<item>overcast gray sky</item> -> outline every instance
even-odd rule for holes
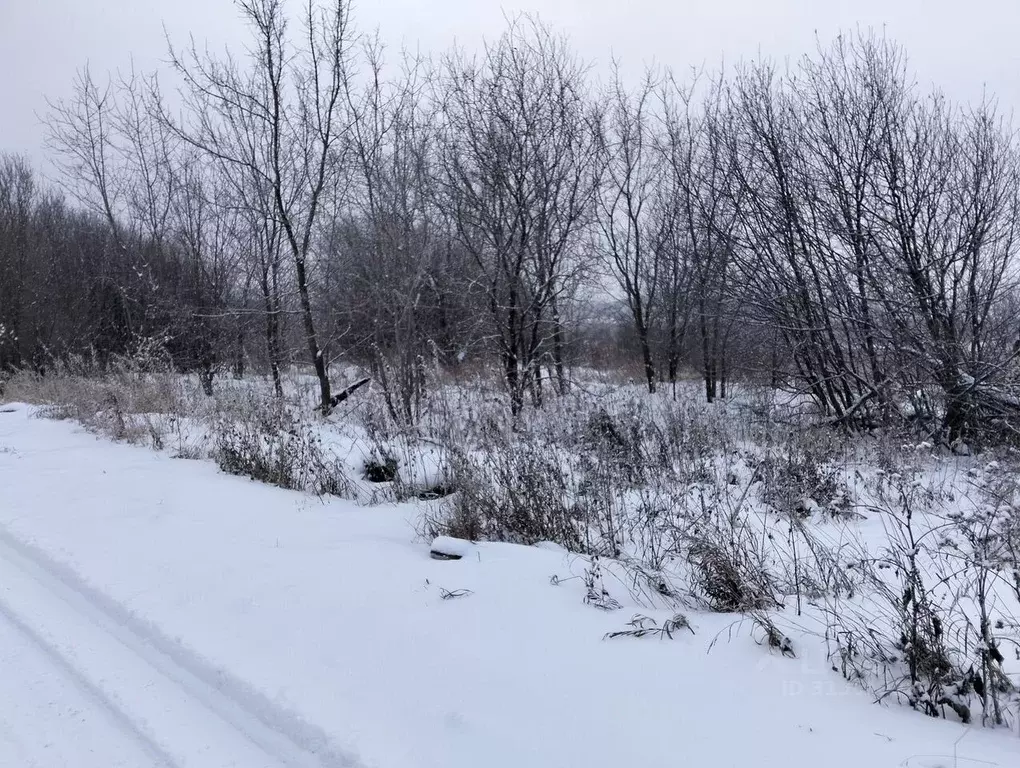
[[[677,68],[752,57],[759,51],[776,57],[795,57],[814,48],[815,32],[825,40],[854,27],[881,29],[906,46],[920,80],[936,82],[957,100],[977,100],[986,86],[1009,111],[1020,106],[1020,0],[362,0],[354,5],[359,28],[379,29],[386,43],[439,51],[455,40],[469,49],[502,31],[504,15],[522,11],[534,12],[571,36],[580,54],[600,67],[614,54],[635,71],[651,59]],[[231,0],[0,0],[0,151],[24,152],[39,162],[43,159],[42,132],[37,115],[45,112],[45,99],[66,96],[77,68],[89,61],[95,74],[127,68],[132,57],[140,69],[156,68],[165,57],[164,24],[175,40],[184,41],[189,33],[216,46],[241,40],[241,25]]]

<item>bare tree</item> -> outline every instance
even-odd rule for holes
[[[488,309],[513,412],[519,413],[529,388],[537,403],[541,401],[541,362],[548,350],[564,389],[561,304],[577,267],[577,247],[598,175],[594,125],[596,121],[584,96],[584,68],[563,40],[532,19],[513,21],[508,32],[476,62],[454,53],[445,61],[441,96],[444,125],[442,166],[439,174],[443,206],[462,245],[472,254],[484,281]]]
[[[184,79],[187,123],[181,136],[213,158],[240,167],[266,184],[272,195],[275,216],[279,221],[284,243],[293,264],[306,347],[319,383],[321,411],[325,414],[333,408],[327,366],[316,328],[310,277],[314,239],[327,205],[341,202],[328,197],[342,191],[336,182],[345,162],[351,121],[345,97],[351,75],[352,30],[346,1],[333,0],[321,7],[311,0],[304,5],[300,34],[290,35],[281,0],[240,0],[236,1],[252,33],[248,68],[242,71],[231,57],[220,60],[193,47],[186,53],[171,52],[173,64]],[[253,148],[237,141],[239,135],[253,135],[239,127],[254,119],[261,128],[255,135],[267,145]]]
[[[172,340],[172,350],[188,369],[197,369],[205,394],[212,395],[213,379],[228,346],[228,324],[236,315],[240,255],[236,246],[238,211],[223,203],[230,199],[224,181],[214,168],[209,173],[195,152],[181,156],[177,169],[178,178],[171,208],[173,246],[170,254],[179,273],[177,294],[172,297],[167,311],[177,315],[175,324],[177,331]]]
[[[824,412],[841,422],[855,415],[873,389],[862,376],[843,322],[846,318],[832,299],[846,284],[844,260],[833,256],[828,219],[818,207],[820,180],[803,134],[811,116],[803,113],[802,105],[769,63],[761,63],[740,72],[733,85],[735,175],[739,191],[740,241],[740,272],[748,288],[746,302],[779,332],[790,352],[797,376]]]
[[[353,220],[338,223],[334,235],[345,241],[343,248],[351,258],[341,267],[350,277],[350,285],[359,296],[344,296],[350,310],[350,322],[360,336],[359,345],[370,349],[370,365],[383,390],[390,414],[399,424],[414,425],[426,394],[426,359],[433,344],[428,319],[434,298],[432,288],[437,241],[430,183],[436,134],[431,111],[424,99],[430,71],[428,61],[405,55],[395,79],[385,80],[382,46],[374,40],[365,47],[370,76],[362,90],[347,94],[354,119],[352,133],[358,193],[353,203]]]
[[[678,285],[676,277],[671,280],[671,293],[681,292],[693,305],[697,317],[703,377],[707,402],[726,394],[727,344],[737,314],[731,306],[740,294],[733,281],[733,259],[736,246],[737,214],[740,192],[736,184],[730,142],[733,134],[732,117],[721,81],[708,82],[700,104],[694,101],[694,87],[680,85],[672,77],[666,84],[665,106],[666,112],[666,153],[681,242],[667,253],[671,260],[668,274],[685,276],[686,280]],[[675,361],[670,357],[670,379],[675,378]],[[677,321],[671,315],[670,328]]]
[[[942,390],[945,399],[944,426],[950,444],[963,443],[1014,422],[1019,414],[1013,398],[994,387],[1016,350],[1003,337],[1015,334],[1015,328],[1002,329],[1001,302],[1016,289],[1014,272],[1020,195],[1020,168],[1012,132],[988,102],[960,115],[938,96],[925,99],[906,99],[883,114],[883,150],[875,193],[877,213],[884,225],[873,240],[886,275],[896,279],[875,284],[883,307],[893,324],[897,342],[912,358],[911,362]]]
[[[87,66],[77,73],[70,99],[49,102],[49,112],[46,118],[46,142],[64,179],[65,187],[85,208],[96,212],[106,220],[119,246],[125,248],[119,220],[125,194],[124,169],[119,165],[120,153],[116,135],[117,109],[112,82],[104,86],[97,83]]]
[[[617,68],[606,98],[609,104],[604,141],[606,169],[600,184],[596,204],[598,227],[595,247],[602,255],[623,295],[637,334],[647,387],[654,394],[656,387],[656,370],[652,350],[652,324],[662,286],[664,261],[658,257],[657,247],[671,231],[673,210],[667,168],[656,126],[658,116],[653,113],[653,103],[660,78],[649,70],[635,93],[627,92]]]
[[[736,119],[731,143],[739,192],[737,262],[750,299],[745,304],[777,329],[788,345],[797,376],[836,423],[872,425],[900,413],[897,402],[934,384],[944,403],[942,424],[932,431],[959,445],[997,424],[996,431],[1015,420],[1014,398],[996,385],[1013,357],[1003,304],[1012,292],[1020,175],[1013,132],[988,102],[961,112],[939,94],[919,94],[909,80],[901,49],[869,34],[840,38],[783,77],[765,62],[743,70],[732,85],[731,103]]]
[[[875,290],[883,281],[876,263],[875,234],[882,225],[872,204],[881,153],[884,116],[902,96],[906,81],[905,59],[900,48],[872,35],[840,37],[828,48],[820,47],[815,57],[805,57],[792,87],[810,115],[802,138],[812,158],[818,179],[816,205],[830,235],[819,242],[828,263],[841,268],[828,299],[843,320],[843,334],[854,342],[848,346],[848,355],[859,349],[865,360],[853,366],[868,387],[862,397],[872,397],[885,407],[891,399],[892,360],[882,352],[890,347],[887,329],[879,328],[880,313]]]

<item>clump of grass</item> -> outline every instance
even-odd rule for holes
[[[592,556],[583,574],[583,578],[585,589],[585,594],[583,602],[587,605],[606,611],[618,610],[623,606],[614,598],[605,586],[603,576],[601,563],[597,556]]]
[[[654,618],[636,613],[628,623],[630,629],[607,633],[604,639],[657,637],[661,639],[671,639],[682,630],[690,631],[693,636],[694,631],[685,615],[678,613],[660,625]]]
[[[690,549],[691,558],[695,566],[695,589],[710,610],[725,613],[743,613],[777,607],[779,603],[772,576],[762,562],[740,543],[727,544],[712,537],[705,537],[693,543]]]
[[[757,610],[751,613],[751,620],[756,628],[762,633],[761,643],[771,650],[776,651],[787,657],[797,658],[792,639],[780,631],[775,622],[767,611]]]

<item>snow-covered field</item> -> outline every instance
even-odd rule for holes
[[[278,489],[220,473],[214,464],[99,439],[68,422],[33,418],[28,405],[0,410],[0,766],[107,768],[114,766],[369,766],[401,768],[696,766],[700,768],[762,766],[789,768],[903,766],[934,768],[1020,764],[1020,739],[1009,729],[986,729],[928,717],[896,704],[882,705],[835,673],[813,628],[800,635],[793,620],[787,626],[798,653],[794,659],[768,648],[749,620],[736,615],[684,611],[691,626],[666,637],[605,639],[638,612],[663,624],[676,611],[639,606],[607,565],[603,585],[622,609],[607,612],[585,603],[590,561],[555,547],[481,543],[467,547],[461,560],[436,560],[415,533],[420,507],[408,504],[366,505]]]

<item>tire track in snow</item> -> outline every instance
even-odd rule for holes
[[[0,597],[0,616],[18,631],[36,648],[63,674],[84,693],[87,700],[96,705],[107,715],[118,729],[135,740],[154,761],[154,768],[177,768],[177,764],[173,757],[168,753],[114,701],[98,686],[93,683],[86,677],[50,642],[19,617],[6,600]]]
[[[113,599],[84,583],[71,569],[52,560],[47,554],[13,536],[6,528],[0,525],[0,571],[12,569],[35,582],[42,591],[116,647],[130,651],[132,657],[176,689],[177,693],[217,719],[225,728],[279,765],[288,768],[359,768],[361,761],[336,749],[322,730],[280,707],[241,680],[212,664],[166,636],[154,625],[138,618]],[[22,612],[5,600],[0,601],[0,611],[115,719],[120,726],[158,758],[157,765],[176,766],[171,755],[155,741],[155,735],[141,725],[81,671],[80,662],[70,659],[45,637]]]

